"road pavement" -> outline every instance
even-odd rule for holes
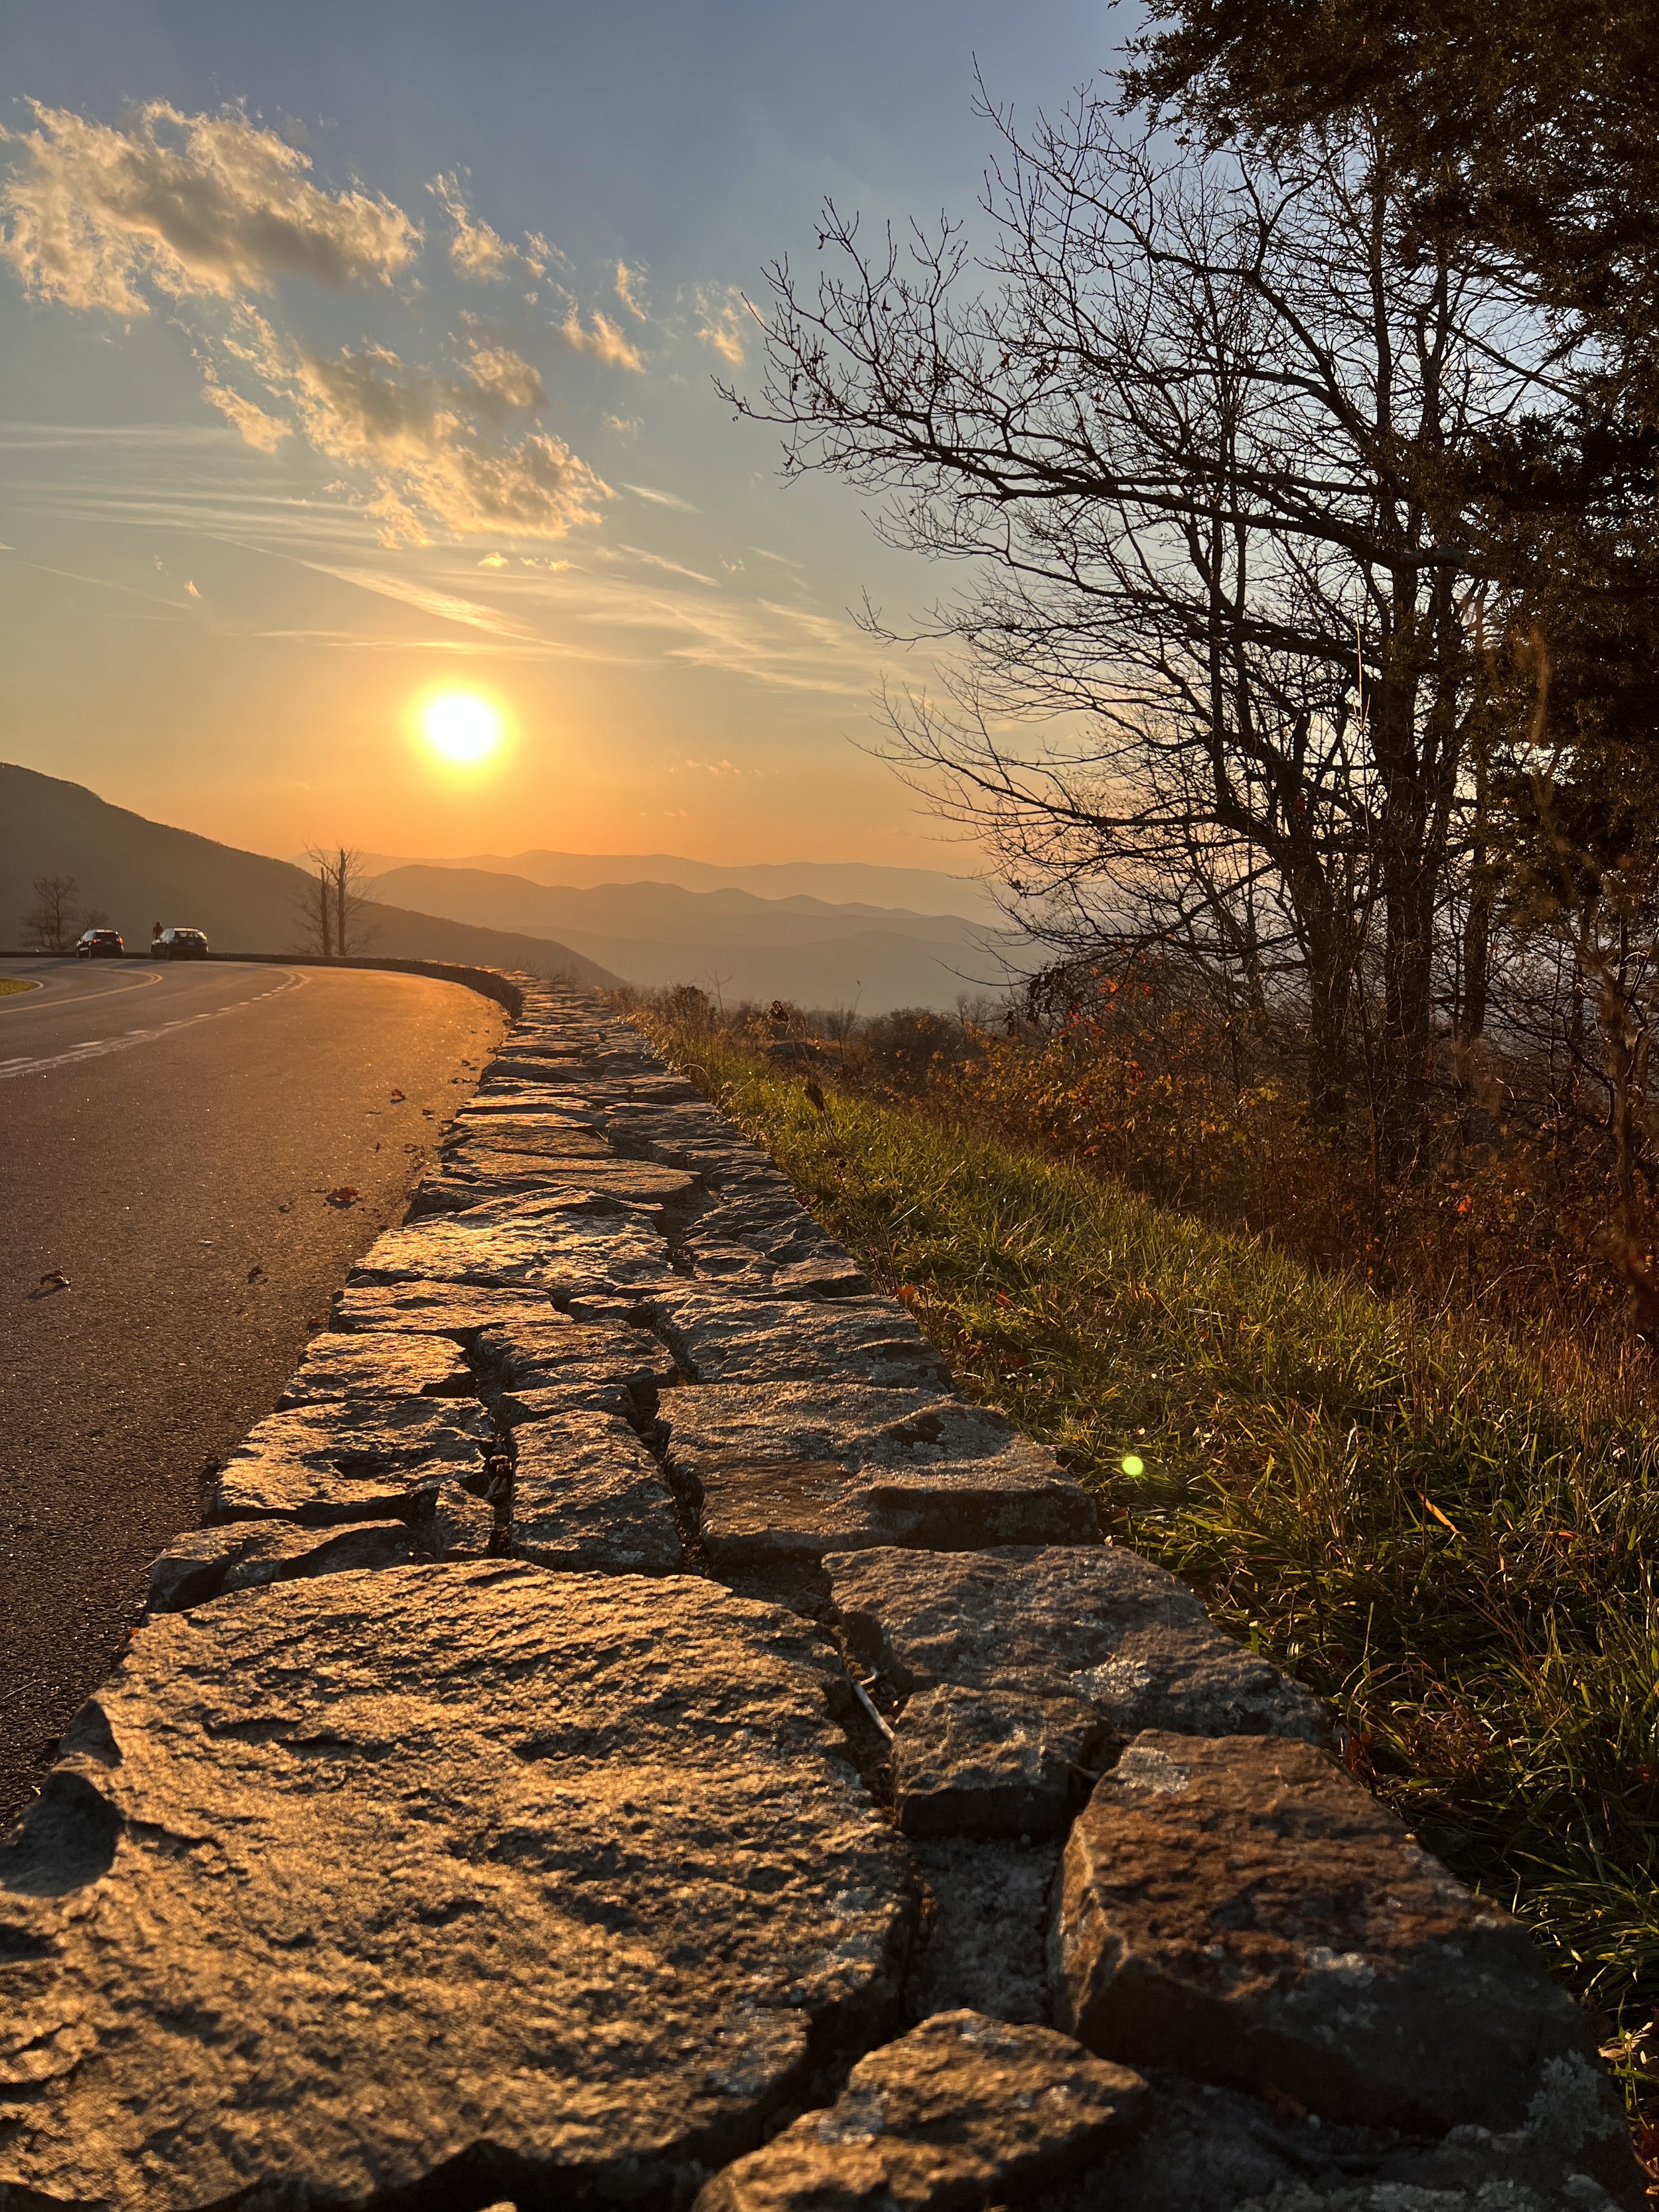
[[[83,963],[0,959],[0,980],[28,980],[40,988],[0,994],[0,1834],[33,1794],[66,1721],[117,1658],[140,1606],[149,1559],[201,1515],[204,1471],[268,1410],[353,1260],[402,1210],[443,1123],[471,1090],[505,1022],[498,1007],[460,986],[399,974],[220,963]]]

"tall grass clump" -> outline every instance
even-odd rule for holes
[[[1528,1345],[1471,1317],[1429,1313],[1310,1267],[1264,1240],[1175,1213],[1077,1161],[900,1101],[780,1073],[751,1044],[660,1007],[639,1014],[661,1048],[773,1152],[811,1208],[946,1352],[962,1386],[1055,1448],[1101,1500],[1114,1535],[1185,1576],[1236,1632],[1335,1703],[1346,1723],[1347,1762],[1460,1874],[1527,1921],[1561,1978],[1605,2014],[1611,2051],[1635,2084],[1659,1993],[1659,1622],[1650,1564],[1659,1547],[1659,1474],[1644,1352],[1597,1355],[1559,1337]]]

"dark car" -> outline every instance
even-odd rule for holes
[[[164,930],[151,949],[156,956],[171,959],[206,958],[209,951],[208,940],[201,931],[190,927],[170,927]]]
[[[119,933],[112,927],[94,927],[85,931],[77,940],[74,948],[76,957],[119,957],[124,956],[124,940]]]

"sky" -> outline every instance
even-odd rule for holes
[[[913,655],[877,646],[849,617],[867,592],[893,620],[926,607],[942,580],[877,541],[855,494],[827,480],[781,483],[775,432],[734,419],[713,379],[756,386],[768,260],[811,265],[822,198],[879,221],[971,210],[992,147],[974,80],[1027,118],[1109,65],[1126,23],[1103,0],[7,0],[0,14],[0,757],[76,781],[150,816],[270,854],[332,839],[416,856],[523,850],[672,851],[708,860],[845,859],[960,869],[972,861],[871,750],[879,686],[937,680]]]

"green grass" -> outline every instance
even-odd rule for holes
[[[21,993],[39,988],[38,984],[29,980],[16,978],[0,977],[0,996]]]
[[[727,1041],[638,1013],[664,1049],[775,1154],[809,1204],[948,1354],[962,1387],[1054,1446],[1106,1504],[1115,1535],[1187,1576],[1233,1630],[1336,1702],[1352,1733],[1348,1760],[1458,1872],[1527,1920],[1559,1974],[1616,2024],[1634,2093],[1644,2030],[1659,2000],[1659,1621],[1648,1564],[1659,1556],[1659,1435],[1644,1411],[1644,1376],[1601,1372],[1559,1346],[1531,1349],[1434,1321],[1318,1276],[1254,1240],[1208,1230],[1024,1146],[938,1125],[926,1113],[830,1091],[822,1112],[787,1079]]]

